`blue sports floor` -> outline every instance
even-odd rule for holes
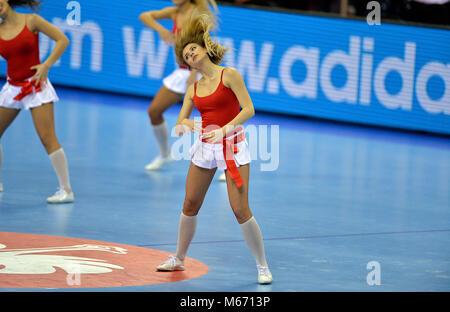
[[[279,125],[279,165],[276,171],[260,171],[261,165],[268,162],[260,159],[252,161],[250,180],[250,206],[262,230],[268,262],[274,278],[273,285],[257,285],[255,264],[228,203],[226,184],[214,179],[200,212],[196,235],[187,255],[209,266],[209,273],[197,278],[178,282],[140,286],[80,289],[86,291],[141,291],[238,292],[369,291],[450,291],[450,138],[444,137],[257,113],[250,122],[256,125]],[[0,232],[31,233],[89,239],[175,252],[179,217],[184,197],[184,187],[189,161],[180,159],[159,172],[147,173],[143,167],[157,155],[157,144],[151,131],[146,111],[149,99],[69,89],[55,86],[61,100],[55,107],[57,135],[68,158],[72,185],[76,198],[75,203],[66,205],[46,205],[45,198],[56,191],[57,180],[48,157],[35,132],[30,113],[23,110],[2,138],[3,154],[2,180],[6,190],[0,194]],[[369,285],[366,278],[375,271],[367,264],[374,261],[380,265],[377,270],[379,285]],[[174,126],[180,108],[177,104],[164,115],[168,124]],[[24,289],[4,288],[0,291],[12,291]]]

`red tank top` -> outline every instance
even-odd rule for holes
[[[175,35],[177,35],[181,32],[181,28],[178,28],[177,23],[177,15],[175,15],[174,22],[172,30],[172,33]]]
[[[9,40],[4,40],[0,38],[0,54],[7,62],[7,74],[10,79],[15,82],[21,82],[34,75],[35,71],[29,68],[40,63],[39,52],[39,33],[34,34],[27,26],[27,15],[25,15],[25,25],[21,32],[15,37]]]
[[[172,33],[175,35],[179,35],[182,29],[180,28],[178,28],[177,21],[177,15],[175,15],[173,28],[172,29]],[[180,65],[178,66],[183,69],[188,69],[188,67]]]
[[[194,85],[194,92],[193,101],[194,105],[201,115],[202,121],[202,128],[215,125],[216,126],[222,127],[231,121],[239,114],[240,110],[239,102],[232,90],[223,84],[223,76],[224,68],[221,72],[219,85],[213,93],[207,96],[201,97],[197,96],[196,92],[197,88],[197,81]]]

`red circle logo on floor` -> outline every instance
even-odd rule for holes
[[[0,232],[0,288],[82,288],[115,287],[146,285],[174,282],[196,278],[206,274],[209,270],[208,266],[191,258],[185,258],[185,271],[165,272],[156,272],[156,266],[167,260],[170,253],[158,250],[128,245],[67,237],[5,232]]]

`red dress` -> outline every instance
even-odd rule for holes
[[[27,27],[27,14],[25,17],[25,25],[20,33],[15,37],[9,40],[4,40],[0,37],[0,55],[7,61],[7,71],[8,81],[11,85],[22,86],[22,92],[14,100],[20,100],[25,96],[33,92],[33,83],[26,80],[35,74],[35,70],[31,70],[31,67],[40,64],[39,51],[39,33],[34,33]],[[36,92],[41,90],[39,86],[35,88]]]
[[[27,27],[27,17],[25,20],[25,25],[21,32],[15,37],[9,40],[4,40],[0,38],[0,54],[7,62],[7,75],[11,81],[22,82],[34,75],[34,71],[29,68],[40,63],[39,52],[39,33],[34,33]]]
[[[177,15],[175,15],[173,28],[172,29],[172,33],[175,35],[179,35],[182,29],[180,28],[178,28],[177,21]],[[179,65],[179,68],[185,69],[189,69],[189,68],[185,66]]]
[[[232,90],[223,84],[223,70],[222,70],[219,84],[216,90],[210,95],[202,97],[197,96],[196,92],[197,88],[197,81],[194,85],[194,92],[193,101],[194,105],[201,115],[202,123],[202,128],[208,132],[212,130],[220,128],[226,125],[238,115],[240,111],[239,101]],[[243,181],[237,169],[233,156],[238,150],[235,144],[245,140],[245,136],[242,127],[239,127],[226,135],[222,141],[217,144],[223,144],[223,150],[228,172],[239,188],[243,185]],[[204,138],[202,142],[208,143]]]

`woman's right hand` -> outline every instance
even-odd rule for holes
[[[168,45],[173,45],[174,43],[174,37],[173,33],[168,30],[164,28],[158,32],[162,40]]]
[[[199,120],[195,120],[185,119],[180,123],[182,124],[177,124],[175,127],[175,131],[176,135],[180,136],[184,134],[189,131],[193,133],[196,131],[200,133],[202,131],[202,127],[201,126],[202,122]]]

